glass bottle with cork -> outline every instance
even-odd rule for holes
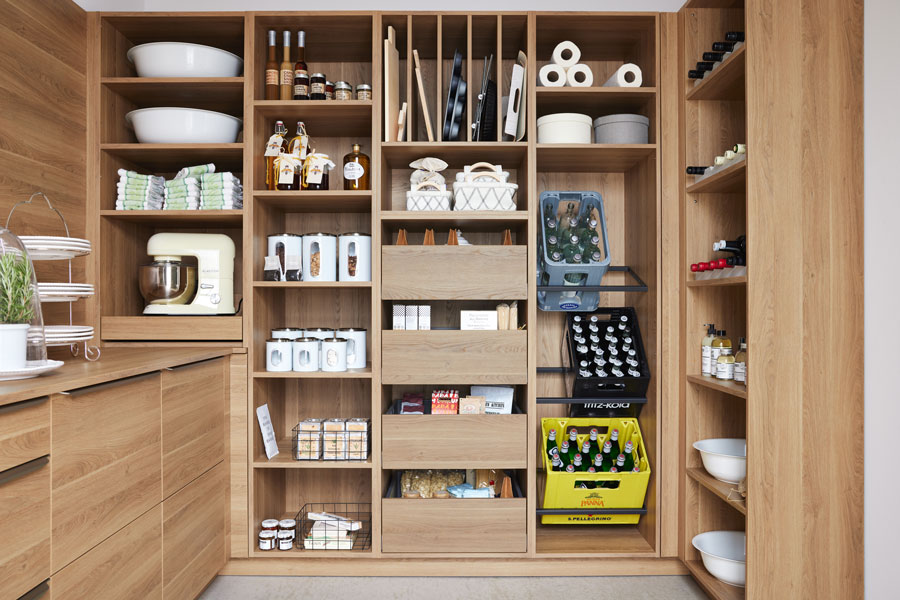
[[[344,190],[370,190],[369,174],[370,170],[370,159],[366,154],[362,153],[360,144],[353,144],[351,152],[343,157],[343,166]]]
[[[276,168],[276,160],[280,154],[287,152],[287,146],[286,137],[288,133],[283,121],[278,120],[275,124],[273,135],[268,139],[264,153],[266,168],[265,178],[267,189],[271,191],[277,189],[278,174]]]
[[[296,135],[291,140],[288,147],[288,151],[296,162],[294,181],[294,187],[290,189],[298,190],[302,189],[303,179],[302,175],[303,171],[303,165],[307,155],[309,144],[309,137],[303,121],[297,121]]]

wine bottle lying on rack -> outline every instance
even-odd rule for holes
[[[688,77],[691,79],[702,79],[704,76],[705,71],[695,70],[689,70],[688,73]]]
[[[736,44],[736,42],[715,42],[712,46],[712,50],[716,52],[729,52],[733,51]]]
[[[702,56],[703,61],[719,62],[723,60],[724,56],[724,52],[704,52]]]
[[[745,42],[745,35],[743,31],[731,31],[725,33],[725,39],[730,42]]]
[[[696,69],[700,71],[709,71],[713,69],[715,64],[714,62],[706,61],[697,62]]]
[[[703,175],[707,169],[712,168],[707,166],[688,166],[686,169],[686,173],[689,175]]]

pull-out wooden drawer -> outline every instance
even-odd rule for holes
[[[225,563],[226,464],[221,462],[163,502],[163,590],[165,599],[191,599],[196,597],[218,572]]]
[[[382,251],[382,299],[389,300],[420,299],[425,300],[457,300],[474,299],[497,300],[515,300],[527,298],[527,246],[466,246],[383,246]]]
[[[161,501],[160,384],[159,373],[154,373],[55,395],[52,399],[53,436],[51,445],[53,509],[53,571],[60,569]]]
[[[523,414],[505,415],[383,415],[382,420],[382,462],[385,469],[426,468],[488,468],[523,469],[527,467],[527,415]]]
[[[48,454],[50,450],[50,402],[47,396],[40,397],[0,407],[0,472]]]
[[[0,473],[0,598],[19,598],[51,575],[50,555],[51,512],[50,495],[50,476],[49,459],[44,456]]]
[[[387,330],[382,332],[382,376],[384,384],[527,384],[527,331],[456,331],[452,330],[410,331]]]
[[[226,364],[225,359],[219,358],[174,368],[162,372],[162,441],[163,497],[167,498],[224,458],[224,431]]]
[[[526,552],[526,498],[500,499],[418,499],[384,498],[382,502],[382,546],[385,553],[447,553]]]
[[[162,540],[161,505],[157,504],[154,508],[143,514],[116,533],[58,572],[53,575],[51,584],[53,600],[116,600],[131,599],[152,600],[162,598]]]

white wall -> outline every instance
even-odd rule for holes
[[[295,0],[74,0],[77,4],[90,11],[202,11],[255,10],[301,10],[307,6]],[[524,11],[536,10],[599,11],[628,11],[675,12],[684,4],[685,0],[569,0],[562,6],[543,0],[495,0],[486,2],[482,0],[457,0],[452,5],[452,10],[501,10]],[[326,10],[437,10],[438,5],[406,0],[383,0],[375,5],[369,0],[342,0],[328,6]]]

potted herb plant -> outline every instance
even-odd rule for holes
[[[26,368],[27,333],[34,315],[34,298],[33,275],[31,263],[26,256],[17,252],[6,252],[0,256],[0,372],[18,371]]]

